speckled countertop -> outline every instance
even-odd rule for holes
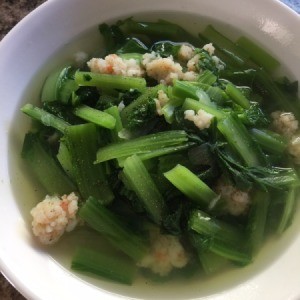
[[[46,0],[0,0],[0,40],[6,35],[8,31],[30,12],[45,1]]]
[[[31,11],[41,4],[47,0],[0,0],[0,41],[7,34],[9,30]],[[4,278],[0,272],[0,300],[25,300],[25,298],[17,292],[5,278]],[[300,0],[282,0],[282,2],[286,4],[299,13],[300,13]]]

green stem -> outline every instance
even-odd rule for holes
[[[250,133],[254,140],[258,143],[259,143],[262,148],[267,151],[274,154],[282,154],[285,150],[287,146],[286,142],[284,140],[280,135],[268,130],[252,128],[250,131]]]
[[[177,79],[174,83],[172,91],[175,97],[186,99],[187,98],[191,98],[197,100],[202,103],[207,105],[208,106],[215,106],[215,104],[211,102],[211,101],[209,97],[204,90],[193,84],[192,83],[178,80]]]
[[[133,259],[134,261],[138,261],[144,257],[147,252],[148,248],[148,242],[143,238],[130,229],[128,227],[126,223],[120,219],[120,217],[110,211],[96,200],[94,197],[90,197],[84,204],[79,211],[79,215],[82,220],[86,221],[91,227],[100,233],[104,235],[104,237],[108,239],[110,243]]]
[[[63,140],[61,140],[59,145],[59,149],[57,154],[57,158],[61,165],[64,170],[73,181],[75,179],[73,166],[69,149],[68,148]]]
[[[236,103],[245,109],[251,108],[250,107],[250,101],[242,94],[240,90],[236,88],[233,84],[229,83],[228,83],[225,90],[228,96]]]
[[[162,215],[164,207],[164,200],[143,163],[138,156],[134,155],[125,160],[123,172],[126,178],[130,183],[130,186],[137,195],[143,206],[155,223],[160,224],[162,220]]]
[[[78,84],[74,81],[73,77],[75,70],[71,66],[67,66],[57,70],[51,73],[47,78],[44,84],[42,89],[41,98],[42,102],[49,102],[57,100],[67,105],[71,97],[72,93],[78,89]]]
[[[267,52],[252,41],[247,38],[243,36],[237,40],[237,45],[241,47],[243,50],[249,54],[251,58],[254,62],[268,71],[272,71],[278,67],[280,66],[280,65],[279,61],[272,56]]]
[[[196,100],[187,98],[183,104],[182,107],[183,110],[193,110],[196,112],[197,112],[201,109],[210,114],[214,116],[218,120],[222,119],[226,117],[226,113],[225,113],[222,111],[213,107],[200,102]]]
[[[156,150],[143,154],[138,155],[141,160],[148,160],[155,157],[160,157],[169,154],[180,152],[189,148],[195,145],[194,143],[187,143],[185,144],[176,146],[168,147],[161,149]]]
[[[210,86],[212,86],[217,80],[217,76],[210,71],[208,70],[206,70],[200,74],[197,80],[200,84],[206,84]]]
[[[25,104],[21,109],[22,113],[23,112],[32,118],[39,121],[46,126],[49,126],[54,128],[58,130],[63,133],[70,124],[62,119],[40,108],[36,107],[31,104]]]
[[[202,237],[206,247],[212,252],[227,259],[243,264],[248,264],[251,260],[250,256],[243,249],[245,243],[245,239],[242,231],[231,225],[222,221],[215,219],[211,217],[207,214],[199,210],[194,210],[191,214],[188,223],[188,227],[192,230],[196,232]]]
[[[250,251],[251,255],[255,255],[257,253],[261,246],[265,237],[265,229],[268,211],[270,197],[269,193],[263,191],[257,190],[251,198],[252,202],[251,209],[249,215],[249,219],[247,227],[249,251]]]
[[[293,112],[297,119],[300,119],[300,113],[298,101],[294,102],[288,101],[287,102],[288,94],[282,92],[282,91],[276,84],[270,75],[262,69],[258,69],[260,70],[257,70],[254,82],[257,86],[268,94],[268,102],[274,102],[280,109],[285,111],[288,112]]]
[[[26,161],[30,167],[37,179],[50,195],[56,194],[61,195],[68,194],[77,190],[77,188],[72,182],[69,178],[64,172],[57,161],[46,149],[39,138],[36,134],[28,133],[25,137],[22,150],[22,156]]]
[[[277,231],[280,235],[281,234],[291,225],[292,219],[295,213],[295,208],[297,195],[295,187],[291,187],[287,193],[286,193],[284,205],[280,220]]]
[[[249,59],[249,55],[242,49],[230,40],[215,29],[212,25],[208,25],[202,34],[208,40],[213,43],[213,45],[217,47],[225,57],[228,57],[230,61],[235,63],[235,65],[240,66],[245,66],[247,62]]]
[[[145,110],[149,105],[154,107],[153,111],[153,115],[148,116],[147,114],[141,121],[142,122],[147,122],[147,117],[151,117],[152,118],[156,116],[156,108],[155,103],[153,99],[157,98],[157,94],[159,90],[161,90],[165,91],[166,89],[165,85],[160,84],[153,87],[149,88],[136,99],[133,101],[123,109],[120,113],[123,125],[126,128],[131,129],[131,127],[134,127],[138,124],[132,124],[133,120],[136,116],[137,115],[141,114],[143,110]]]
[[[186,42],[186,41],[198,44],[198,39],[191,35],[181,27],[176,24],[167,21],[161,20],[158,22],[138,22],[131,19],[127,19],[120,25],[121,30],[128,34],[129,33],[140,34],[144,35],[148,37],[155,37],[161,39],[175,41]]]
[[[230,146],[237,152],[244,161],[248,167],[262,166],[266,165],[266,160],[264,155],[258,146],[253,140],[245,127],[240,120],[229,115],[225,118],[218,121],[217,127],[223,135],[227,141]]]
[[[191,233],[189,236],[191,242],[196,251],[198,257],[202,267],[205,273],[208,275],[215,273],[226,266],[228,264],[228,260],[227,259],[212,252],[208,249],[207,248],[207,244],[204,238],[200,235],[196,233]]]
[[[105,128],[112,129],[114,128],[116,123],[116,119],[114,117],[109,114],[99,110],[90,107],[85,105],[80,105],[73,110],[73,113],[77,116],[87,121],[95,124]]]
[[[71,267],[74,271],[86,272],[91,273],[104,278],[125,284],[131,285],[135,276],[137,267],[133,261],[126,257],[122,257],[108,253],[102,252],[98,250],[97,251],[82,247],[78,248],[72,260]]]
[[[75,74],[75,80],[78,85],[83,86],[94,86],[101,89],[108,90],[125,90],[136,89],[143,92],[146,88],[146,82],[144,78],[135,77],[131,77],[120,75],[101,74],[89,72],[77,71]]]
[[[177,188],[185,195],[201,207],[207,207],[213,204],[214,201],[218,199],[218,195],[207,185],[187,168],[179,164],[169,171],[164,173],[164,176]]]
[[[175,131],[166,131],[139,137],[135,139],[125,141],[108,145],[99,149],[97,153],[96,163],[98,163],[109,160],[117,158],[126,157],[130,156],[134,154],[144,154],[149,153],[156,150],[161,150],[168,147],[173,146],[179,146],[184,144],[188,139],[187,134],[183,131]]]
[[[115,120],[115,125],[110,132],[111,134],[111,138],[112,142],[117,142],[121,141],[121,139],[118,135],[118,134],[123,128],[122,122],[119,110],[117,106],[112,106],[105,110],[104,112],[111,115]]]
[[[80,192],[84,199],[86,199],[91,196],[106,204],[111,202],[114,196],[110,188],[106,183],[105,172],[102,165],[94,165],[94,161],[97,149],[98,132],[95,125],[91,123],[87,123],[85,124],[69,126],[65,133],[65,141],[68,148],[69,149],[73,167],[75,179],[77,183]]]

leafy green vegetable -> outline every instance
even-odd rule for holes
[[[216,62],[212,57],[206,50],[202,49],[196,49],[196,53],[199,55],[199,59],[198,66],[199,70],[207,70],[211,71],[211,72],[216,75],[217,73],[218,75],[219,69]]]
[[[200,179],[194,174],[185,167],[178,164],[178,165],[163,175],[184,194],[193,201],[200,207],[214,207],[214,202],[218,200],[218,195],[208,186]]]
[[[114,117],[107,113],[93,108],[85,105],[81,105],[76,107],[73,111],[74,114],[79,117],[87,121],[95,124],[109,129],[113,129],[114,128],[116,123],[116,119]]]
[[[143,54],[147,52],[148,50],[147,46],[141,41],[139,39],[135,38],[126,38],[125,42],[124,43],[121,47],[117,49],[116,54],[120,54],[137,53]]]
[[[53,194],[53,192],[63,194],[70,193],[77,190],[76,186],[65,173],[51,152],[47,149],[47,145],[41,140],[37,134],[29,133],[25,136],[22,152],[22,156],[38,180],[45,189],[49,194]]]
[[[244,37],[240,37],[237,41],[237,45],[239,46],[248,53],[252,60],[264,68],[269,71],[271,71],[277,68],[280,64],[278,60],[277,60],[267,52],[256,44],[247,38],[243,36]]]
[[[146,124],[157,116],[155,99],[159,90],[163,90],[166,88],[162,85],[158,85],[152,88],[148,88],[145,93],[142,94],[137,98],[133,101],[121,111],[121,116],[124,127],[130,130],[140,128],[144,124]]]
[[[47,102],[56,100],[60,101],[65,104],[68,103],[73,92],[75,92],[78,88],[78,84],[74,80],[74,74],[77,70],[72,67],[68,66],[53,72],[47,78],[43,86],[41,98],[43,102]]]
[[[202,34],[208,41],[213,43],[213,44],[218,50],[217,55],[222,59],[226,60],[226,63],[229,64],[235,68],[247,67],[249,56],[246,52],[225,36],[220,32],[215,29],[212,25],[208,25]]]
[[[173,146],[179,146],[185,144],[188,139],[187,134],[183,131],[172,130],[174,131],[167,131],[143,136],[118,143],[108,145],[102,148],[97,151],[97,156],[96,163],[100,163],[111,159],[130,156],[134,154],[140,155],[141,154],[146,154],[150,152]]]
[[[123,101],[124,105],[127,106],[141,95],[141,92],[139,90],[135,89],[130,89],[130,90],[123,92],[119,94],[119,98],[120,102]]]
[[[84,123],[86,124],[69,126],[65,133],[64,140],[69,150],[74,171],[74,176],[80,192],[82,196],[86,199],[91,195],[103,203],[108,204],[113,200],[114,196],[110,188],[107,184],[105,173],[103,165],[95,165],[93,164],[97,149],[97,142],[98,134],[95,125],[91,123]]]
[[[264,190],[267,190],[268,188],[279,189],[285,189],[291,185],[299,185],[299,179],[296,172],[293,168],[285,168],[270,166],[272,167],[261,167],[263,166],[248,167],[244,166],[235,160],[232,155],[222,149],[222,145],[216,145],[212,147],[214,152],[218,158],[219,164],[225,171],[229,173],[233,181],[236,185],[241,187],[246,188],[252,187],[254,183]]]
[[[118,26],[114,25],[110,26],[105,23],[103,23],[99,25],[99,30],[105,41],[106,53],[111,53],[115,51],[122,46],[125,42],[125,37],[121,30],[120,30]]]
[[[100,95],[99,91],[95,87],[91,87],[81,86],[72,94],[72,105],[75,106],[81,104],[85,104],[94,107]]]
[[[278,134],[273,132],[269,130],[265,130],[253,128],[250,131],[250,132],[255,141],[260,144],[262,148],[266,151],[270,153],[278,154],[282,154],[286,149],[287,147],[287,143],[283,137]]]
[[[77,71],[75,74],[75,81],[78,85],[83,86],[90,86],[99,88],[105,91],[124,90],[137,89],[143,92],[146,88],[146,82],[144,78],[131,77],[127,76],[127,77],[119,75],[101,74],[94,73],[90,72]]]
[[[160,41],[153,44],[150,50],[153,51],[162,57],[167,57],[172,56],[176,58],[178,57],[178,53],[181,47],[182,43],[176,43],[169,41]]]
[[[25,104],[20,110],[34,119],[39,121],[46,126],[49,126],[54,128],[62,132],[63,133],[70,124],[59,117],[48,112],[38,107],[36,107],[31,104]]]
[[[265,236],[265,230],[268,211],[269,204],[270,200],[270,194],[259,190],[255,191],[252,197],[252,202],[251,209],[249,215],[249,220],[247,226],[248,239],[247,244],[248,242],[249,251],[253,257],[258,252],[263,243]]]
[[[255,103],[251,102],[249,108],[244,110],[239,114],[238,115],[239,119],[246,125],[264,127],[268,126],[270,124],[270,120],[260,107],[259,103]]]
[[[125,222],[121,220],[118,216],[110,211],[102,205],[94,197],[90,197],[81,208],[79,212],[79,216],[89,224],[92,228],[101,233],[107,238],[110,243],[119,249],[130,257],[134,260],[137,261],[145,255],[147,251],[148,241],[144,238],[132,231]]]
[[[297,189],[294,187],[290,187],[285,196],[286,198],[284,203],[284,207],[282,213],[279,223],[277,231],[280,235],[281,234],[290,226],[293,219],[293,217],[295,213],[296,197],[296,193]]]
[[[209,215],[199,210],[192,211],[189,219],[188,224],[189,229],[198,233],[203,238],[203,242],[207,248],[213,253],[230,260],[237,262],[241,264],[249,264],[251,261],[251,257],[245,252],[243,248],[245,244],[245,238],[242,230],[222,221],[217,220],[213,218]]]
[[[128,19],[118,22],[119,28],[126,34],[134,34],[145,35],[148,39],[152,37],[157,40],[166,39],[164,40],[169,40],[177,42],[183,42],[185,41],[198,43],[197,39],[194,37],[181,27],[176,24],[167,21],[161,20],[157,22],[140,22],[136,21],[129,17]]]
[[[160,224],[162,221],[162,216],[164,208],[164,201],[162,196],[156,186],[147,170],[140,159],[135,154],[125,160],[124,165],[123,173],[129,185],[132,189],[137,195],[140,201],[142,202],[146,212],[150,215],[154,222]]]
[[[104,278],[108,279],[125,284],[132,284],[134,277],[137,268],[133,261],[132,261],[126,257],[122,257],[108,253],[101,252],[86,248],[78,248],[72,260],[71,267],[74,270],[84,272],[89,272],[95,274]]]
[[[250,108],[250,104],[249,100],[233,85],[234,84],[228,83],[225,90],[229,97],[236,103],[246,109],[248,109]]]
[[[290,139],[275,132],[269,115],[276,110],[294,113],[296,118],[300,119],[300,105],[297,97],[297,84],[284,77],[277,80],[269,71],[278,67],[278,61],[246,37],[240,37],[235,41],[229,39],[210,24],[195,38],[183,28],[166,20],[143,22],[129,18],[112,24],[100,24],[99,29],[105,44],[105,55],[112,54],[109,58],[99,58],[98,63],[109,67],[103,72],[90,72],[87,64],[79,69],[72,66],[64,66],[50,74],[43,86],[41,107],[30,104],[25,105],[20,109],[34,120],[31,130],[25,137],[22,152],[22,156],[48,194],[61,196],[75,191],[80,198],[78,216],[83,222],[82,227],[103,239],[110,251],[81,247],[72,261],[72,268],[126,284],[132,284],[137,266],[149,264],[155,274],[149,275],[152,271],[143,269],[142,274],[159,282],[168,280],[179,274],[191,276],[199,268],[207,274],[216,273],[231,263],[241,266],[249,264],[256,256],[268,234],[281,234],[291,225],[295,211],[299,182],[298,169],[291,154]],[[165,266],[174,250],[182,260],[181,270],[173,271],[162,279],[157,259]],[[121,74],[133,74],[130,69],[141,68],[141,76],[124,76]],[[189,261],[184,265],[185,255]]]

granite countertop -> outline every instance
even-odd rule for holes
[[[7,34],[10,29],[14,26],[24,17],[30,12],[45,1],[46,0],[1,0],[0,3],[0,40]]]
[[[0,0],[0,41],[7,34],[9,30],[31,11],[41,4],[47,0]],[[0,274],[0,300],[25,300],[25,298],[17,292],[7,280]],[[300,0],[282,0],[282,2],[288,5],[298,13],[300,13]]]

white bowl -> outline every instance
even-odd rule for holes
[[[82,50],[90,53],[101,47],[97,29],[99,23],[125,17],[138,15],[141,20],[163,17],[174,21],[195,32],[200,31],[207,23],[212,22],[224,33],[234,38],[238,33],[242,33],[260,44],[282,62],[282,71],[292,79],[300,79],[300,17],[278,1],[264,0],[227,0],[223,1],[199,0],[154,0],[150,1],[138,0],[49,0],[19,23],[4,39],[0,45],[0,155],[1,159],[0,166],[1,215],[0,220],[0,263],[1,271],[24,296],[30,299],[73,299],[122,299],[126,298],[151,299],[274,299],[300,299],[300,261],[299,257],[300,247],[300,212],[297,213],[293,224],[283,236],[267,243],[253,264],[242,269],[234,270],[206,279],[172,283],[160,285],[151,284],[139,279],[133,286],[129,287],[81,276],[70,271],[67,266],[71,258],[60,255],[54,250],[41,249],[32,238],[29,226],[29,210],[41,197],[37,187],[29,177],[20,158],[20,151],[24,134],[29,127],[29,120],[18,111],[24,102],[37,102],[40,88],[48,72],[65,61],[71,59],[75,51]]]

